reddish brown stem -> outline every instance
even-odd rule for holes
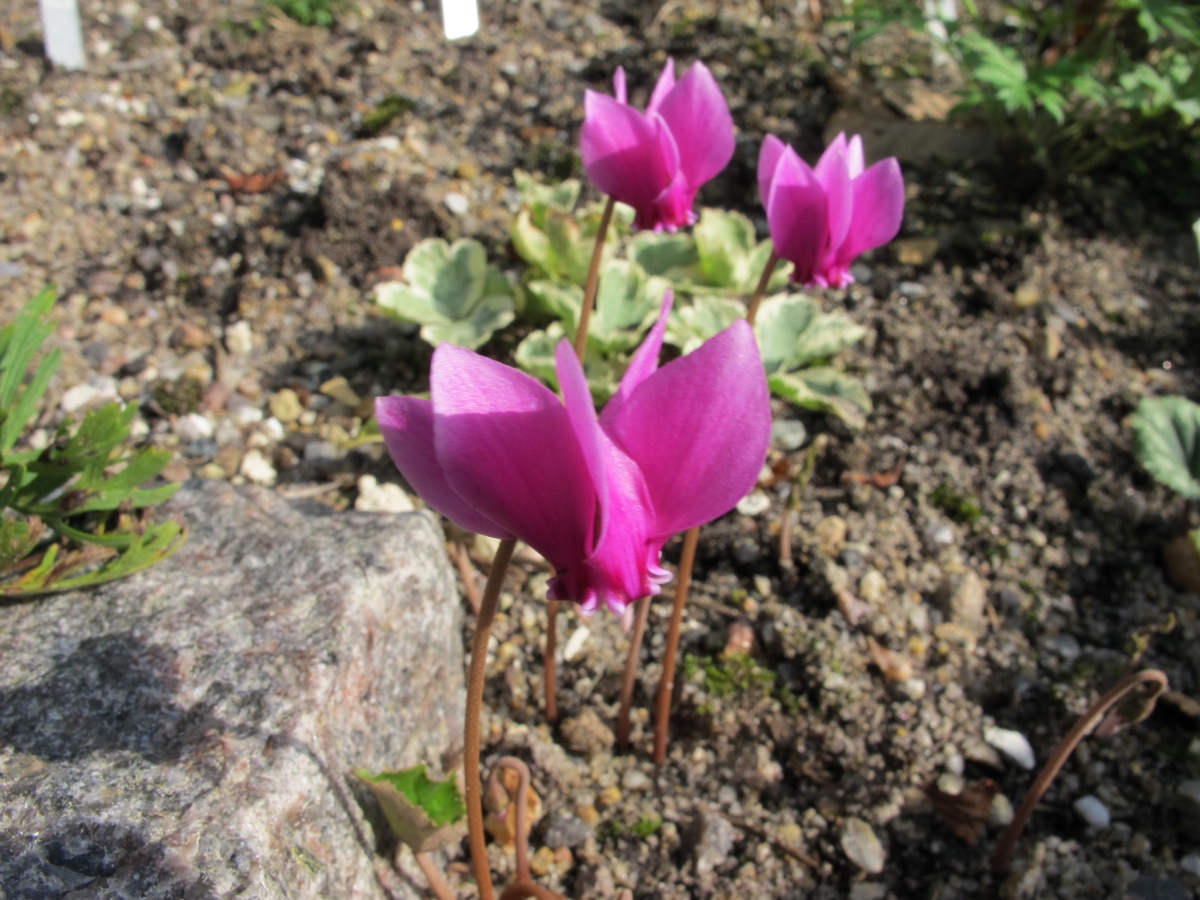
[[[532,882],[519,881],[507,887],[500,896],[500,900],[527,900],[527,898],[535,898],[535,900],[564,900],[562,895],[541,887]]]
[[[528,853],[528,809],[527,804],[531,777],[527,765],[517,757],[505,756],[496,761],[489,775],[487,786],[488,795],[498,798],[502,808],[506,806],[510,800],[514,804],[515,816],[513,827],[518,881],[531,881]],[[517,772],[519,781],[515,796],[509,795],[507,789],[500,784],[499,773],[505,768],[510,768]]]
[[[761,303],[765,296],[770,279],[780,259],[772,250],[758,283],[754,294],[748,306],[746,317],[747,322],[753,327],[755,323],[756,316]]]
[[[580,318],[574,344],[575,353],[582,364],[585,357],[589,324],[598,285],[599,269],[607,232],[612,218],[615,206],[615,198],[609,197],[607,201],[599,224],[589,268],[580,313]]]
[[[650,606],[650,597],[637,600],[636,616],[628,650],[622,686],[616,738],[617,749],[623,750],[627,748],[629,740],[632,700],[641,648]]]
[[[687,599],[699,536],[699,526],[688,530],[685,534],[671,619],[666,643],[662,677],[658,687],[655,732],[654,760],[659,766],[665,761],[669,736],[669,721],[674,689],[674,675],[683,614]]]
[[[556,651],[558,600],[550,599],[547,604],[547,631],[545,644],[544,671],[545,713],[548,722],[553,725],[557,722],[558,716],[556,684],[557,677],[556,670]]]
[[[481,604],[481,599],[476,578],[476,572],[472,566],[469,553],[464,545],[455,543],[451,545],[453,549],[453,556],[462,581],[467,600],[475,615],[478,616]]]
[[[429,883],[432,892],[438,900],[456,900],[456,896],[442,874],[428,854],[419,852],[415,854],[416,862]]]
[[[1150,702],[1168,687],[1166,675],[1159,670],[1143,670],[1124,677],[1084,712],[1053,752],[1030,788],[998,844],[993,856],[993,871],[998,874],[1006,869],[1017,842],[1039,801],[1082,739],[1099,725],[1108,711],[1135,689],[1147,683],[1155,687]]]
[[[515,539],[501,540],[495,555],[477,619],[468,676],[468,687],[464,733],[464,771],[471,861],[481,900],[494,900],[495,892],[488,862],[483,821],[482,789],[480,772],[481,716],[488,644],[502,586],[515,545]]]

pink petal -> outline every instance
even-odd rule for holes
[[[844,157],[847,145],[846,137],[844,132],[840,132],[828,145],[813,170],[817,176],[818,180],[822,180],[822,175],[827,166],[831,164],[836,157]]]
[[[668,59],[652,93],[651,97],[646,109],[647,116],[657,111],[666,97],[676,86],[674,58]]]
[[[388,451],[400,472],[416,492],[428,505],[464,530],[499,538],[512,537],[509,532],[474,509],[450,487],[445,472],[438,462],[435,450],[435,414],[432,402],[412,397],[389,396],[377,398],[375,404],[376,417]]]
[[[823,257],[817,267],[832,263],[834,256],[845,240],[851,225],[854,207],[854,183],[851,178],[844,152],[831,155],[827,150],[814,173],[816,180],[820,182],[825,194],[827,214],[826,229],[827,235]]]
[[[556,348],[556,371],[563,396],[567,416],[584,459],[598,503],[598,519],[597,534],[603,533],[608,511],[608,484],[605,471],[601,429],[597,419],[593,400],[584,370],[569,341],[564,338]]]
[[[792,262],[795,267],[792,278],[799,283],[811,283],[816,268],[828,244],[828,208],[824,189],[791,147],[785,147],[777,164],[769,196],[765,204],[770,231],[777,255]]]
[[[845,155],[848,171],[852,179],[858,178],[864,172],[864,152],[861,137],[858,135],[854,135],[849,139]]]
[[[433,355],[431,387],[436,418],[434,436],[437,458],[451,488],[477,511],[540,552],[558,569],[567,568],[586,556],[592,545],[597,503],[587,465],[564,407],[550,391],[526,374],[466,350],[443,343]]]
[[[630,395],[642,382],[656,371],[670,312],[673,304],[673,290],[669,288],[665,291],[659,318],[635,353],[621,380],[617,393],[606,404],[600,418],[601,424],[610,421],[627,401]]]
[[[735,141],[733,120],[723,95],[714,77],[703,63],[696,62],[656,108],[652,105],[668,124],[679,151],[680,167],[693,194],[699,187],[722,171],[733,157]],[[690,207],[692,198],[687,200]]]
[[[765,458],[770,434],[769,394],[756,339],[750,326],[742,319],[687,356],[676,359],[641,382],[616,414],[602,424],[617,446],[634,461],[644,478],[655,512],[653,536],[660,537],[712,520],[730,509],[753,488]]]
[[[896,158],[887,158],[873,165],[854,181],[853,217],[848,233],[838,253],[838,260],[846,265],[863,252],[886,244],[898,234],[902,222],[905,196],[903,178]]]
[[[759,157],[757,175],[761,202],[766,206],[770,193],[770,189],[778,163],[784,151],[788,147],[779,138],[773,135],[767,135],[762,144]]]
[[[663,138],[663,124],[656,118],[648,119],[636,110],[610,97],[588,90],[585,94],[585,120],[581,133],[581,154],[587,174],[598,189],[641,212],[650,209],[654,201],[671,182],[677,167],[671,164],[670,148]]]
[[[626,76],[623,67],[618,67],[614,75],[614,85],[615,99],[622,104],[627,104],[627,93]]]

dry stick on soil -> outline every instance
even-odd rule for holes
[[[630,639],[630,643],[626,661],[621,692],[616,739],[617,749],[626,750],[629,739],[632,699],[641,647],[650,606],[650,597],[637,600],[636,617]]]
[[[450,545],[452,555],[464,586],[464,590],[468,601],[475,615],[478,616],[481,604],[481,599],[476,578],[476,574],[471,564],[470,556],[464,544],[455,542]]]
[[[1135,715],[1123,717],[1125,725],[1144,719],[1152,710],[1156,699],[1168,686],[1167,676],[1160,671],[1149,669],[1126,675],[1083,714],[1056,748],[1030,788],[997,846],[993,856],[993,872],[998,874],[1006,868],[1020,836],[1039,801],[1081,740],[1101,723],[1107,713],[1133,691],[1144,686],[1150,688],[1147,696],[1138,699]]]
[[[679,569],[671,621],[667,637],[662,676],[658,690],[654,758],[655,763],[661,765],[665,760],[669,735],[669,719],[674,687],[674,675],[683,611],[687,601],[699,532],[699,526],[686,531]],[[765,295],[770,278],[780,259],[772,250],[747,310],[746,319],[749,325],[753,327],[758,309]]]
[[[599,269],[607,233],[615,206],[615,200],[609,196],[599,224],[588,273],[581,307],[579,324],[575,338],[574,349],[582,367],[585,359],[588,329],[598,285]],[[545,704],[546,719],[553,725],[558,717],[557,703],[556,642],[556,626],[559,601],[550,598],[547,605],[547,632],[544,662]]]
[[[440,871],[427,853],[419,852],[415,854],[416,862],[429,883],[430,888],[438,900],[456,900],[456,895]]]
[[[494,900],[495,893],[487,857],[483,820],[482,789],[480,772],[481,716],[488,644],[500,593],[515,544],[515,539],[501,540],[495,555],[477,620],[470,662],[464,734],[464,774],[471,861],[481,900]]]

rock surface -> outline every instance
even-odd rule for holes
[[[0,608],[0,897],[43,898],[84,891],[88,896],[297,898],[416,896],[375,854],[375,838],[352,794],[352,768],[398,768],[436,756],[455,744],[463,707],[461,617],[438,528],[427,515],[329,514],[325,507],[292,505],[267,491],[193,482],[166,509],[189,520],[191,535],[178,555],[157,567],[92,593],[73,593]]]

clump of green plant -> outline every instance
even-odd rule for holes
[[[705,692],[719,700],[751,693],[770,694],[776,683],[776,673],[762,666],[749,654],[732,654],[722,659],[685,654],[682,668],[685,678],[691,678],[702,671]]]
[[[964,79],[956,112],[982,116],[998,132],[1026,140],[1041,165],[1057,176],[1084,171],[1151,144],[1170,132],[1187,141],[1200,119],[1200,12],[1190,0],[1117,0],[1107,3],[1063,3],[1050,0],[1018,0],[1000,5],[1003,16],[982,15],[974,0],[967,0],[963,18],[926,17],[920,5],[859,1],[845,20],[854,23],[860,41],[871,38],[886,26],[898,24],[929,32],[937,47],[956,63]]]
[[[1200,405],[1180,396],[1170,396],[1161,398],[1144,398],[1130,420],[1134,433],[1134,455],[1144,468],[1159,482],[1189,501],[1200,499]]]
[[[472,238],[450,244],[443,239],[427,239],[416,245],[405,259],[402,270],[405,280],[384,282],[375,287],[375,303],[387,314],[401,321],[421,324],[421,338],[436,346],[444,342],[473,349],[482,345],[497,331],[513,321],[520,302],[520,293],[499,269],[488,263],[483,245]]]
[[[655,834],[661,829],[663,822],[662,816],[652,813],[645,813],[641,817],[631,828],[631,832],[636,838],[643,839]]]
[[[413,101],[403,95],[392,94],[375,103],[361,118],[357,130],[358,136],[366,138],[375,136],[394,120],[405,113],[410,111],[415,107]]]
[[[959,524],[973,524],[983,517],[983,511],[977,500],[969,495],[960,492],[948,484],[941,484],[929,494],[929,502]]]
[[[429,778],[424,763],[407,769],[373,774],[363,769],[355,770],[355,775],[367,786],[378,801],[394,834],[417,853],[430,852],[462,838],[467,806],[454,776],[439,781]]]
[[[267,6],[276,9],[303,26],[330,29],[336,22],[338,13],[344,6],[344,0],[267,0]]]
[[[20,596],[87,587],[123,577],[167,558],[181,546],[186,530],[176,521],[151,523],[140,512],[171,497],[180,485],[140,486],[156,478],[172,458],[166,450],[130,447],[130,426],[137,408],[113,403],[87,414],[77,429],[69,419],[61,422],[45,449],[17,449],[26,428],[38,413],[40,402],[60,361],[60,351],[50,351],[35,366],[33,357],[54,329],[48,315],[57,297],[52,287],[36,296],[0,334],[0,595]]]

